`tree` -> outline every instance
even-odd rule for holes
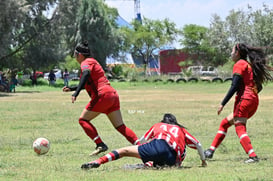
[[[256,46],[263,47],[266,53],[268,54],[272,53],[273,39],[272,28],[273,30],[273,9],[271,9],[266,5],[264,4],[262,9],[254,11],[251,6],[248,6],[248,11],[246,12],[239,10],[231,10],[229,15],[225,19],[223,22],[220,17],[216,15],[213,16],[212,22],[210,26],[209,33],[209,38],[208,38],[210,46],[216,50],[215,52],[219,55],[222,55],[219,60],[220,61],[226,62],[230,55],[230,50],[233,45],[240,42],[245,43],[252,46]]]
[[[196,58],[192,59],[191,58],[191,63],[195,65],[201,64],[202,65],[211,65],[216,66],[223,61],[218,61],[222,59],[218,56],[221,54],[217,54],[217,50],[212,46],[210,45],[209,34],[209,29],[205,27],[193,24],[188,24],[190,25],[185,25],[182,30],[182,38],[180,42],[183,47],[183,51],[185,51]]]
[[[222,21],[219,15],[214,14],[212,17],[212,19],[209,30],[208,31],[208,39],[207,37],[208,43],[210,48],[213,49],[214,60],[214,64],[215,66],[222,65],[227,62],[230,54],[230,50],[231,44],[229,40],[229,35],[226,29],[226,25],[225,21]]]
[[[1,61],[0,66],[10,67],[10,64],[15,65],[20,65],[20,69],[25,68],[24,65],[28,67],[37,68],[44,64],[45,57],[47,62],[55,62],[57,57],[56,44],[58,41],[57,37],[52,36],[50,33],[52,33],[50,23],[51,20],[45,17],[44,12],[48,10],[55,2],[55,0],[46,0],[48,1],[40,0],[35,2],[22,0],[16,1],[12,0],[8,2],[4,1],[2,5],[6,7],[4,14],[4,16],[1,20],[5,34],[3,35],[8,37],[8,40],[1,37],[1,41],[5,41],[4,54],[2,54],[0,58]],[[41,48],[44,46],[46,48]]]
[[[256,41],[252,43],[254,45],[256,44],[258,46],[264,47],[265,50],[267,54],[273,54],[273,32],[272,34],[273,26],[273,11],[272,7],[271,10],[267,5],[263,4],[263,9],[261,10],[257,10],[253,12],[251,10],[250,14],[252,18],[251,17],[251,22],[254,34],[253,35],[253,39]],[[252,9],[250,6],[249,8],[252,10]]]
[[[94,58],[98,60],[105,69],[106,63],[106,57],[110,55],[118,52],[119,42],[119,37],[117,33],[117,24],[114,22],[118,15],[117,10],[112,8],[107,7],[101,0],[94,1],[86,0],[81,0],[76,13],[75,11],[76,17],[76,28],[74,34],[71,39],[71,43],[74,43],[73,48],[74,48],[76,44],[84,40],[88,40],[89,46],[92,51]]]
[[[179,30],[177,29],[175,24],[167,19],[161,20],[163,21],[157,20],[152,20],[144,17],[142,23],[136,20],[132,22],[132,28],[125,27],[121,30],[125,36],[123,36],[123,45],[135,56],[141,57],[144,65],[144,71],[147,76],[148,72],[147,66],[149,63],[149,59],[155,55],[155,51],[161,49],[162,47],[172,43],[175,39],[178,34],[179,34]]]
[[[203,59],[207,56],[203,56],[207,54],[207,48],[204,44],[206,40],[206,36],[208,29],[205,27],[193,24],[188,24],[190,25],[185,25],[182,30],[182,39],[179,41],[182,46],[184,47],[184,51],[188,52],[189,54],[196,55],[198,58],[198,62],[192,62],[195,64],[200,64],[198,63],[204,64],[205,60]]]

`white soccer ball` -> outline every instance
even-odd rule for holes
[[[49,151],[50,147],[50,142],[45,138],[37,138],[33,143],[33,148],[36,153],[40,155],[45,154]]]

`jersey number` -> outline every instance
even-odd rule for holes
[[[172,126],[168,131],[167,129],[167,125],[162,125],[159,127],[165,131],[170,132],[176,139],[178,137],[178,133],[179,129],[178,127],[174,127]]]

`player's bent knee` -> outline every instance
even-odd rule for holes
[[[79,118],[79,124],[81,125],[87,122],[89,121],[82,118]]]

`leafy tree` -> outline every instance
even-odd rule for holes
[[[211,47],[215,48],[217,51],[217,52],[221,53],[225,56],[228,56],[230,52],[229,47],[230,49],[229,35],[226,29],[225,21],[222,21],[219,15],[214,14],[212,17],[212,23],[211,23],[208,35],[208,39]]]
[[[184,26],[182,32],[183,37],[180,41],[180,42],[185,48],[186,49],[192,53],[197,53],[201,51],[201,47],[204,40],[206,36],[206,34],[208,30],[207,28],[202,26],[191,24]]]
[[[125,36],[123,36],[123,42],[124,48],[128,49],[132,52],[134,56],[141,57],[144,65],[144,72],[148,75],[147,67],[150,58],[154,56],[156,51],[160,49],[168,44],[170,44],[175,41],[176,36],[180,33],[175,24],[167,19],[161,20],[163,21],[157,20],[152,20],[144,17],[142,23],[136,20],[132,22],[132,28],[125,27],[121,29],[121,30]]]
[[[80,70],[80,66],[76,60],[74,60],[76,59],[72,57],[68,55],[67,57],[66,55],[65,62],[63,62],[59,64],[59,69],[60,67],[63,71],[66,67],[69,71],[74,70]]]
[[[263,9],[261,10],[257,10],[253,12],[251,7],[249,7],[251,11],[250,12],[252,28],[254,33],[252,38],[256,41],[252,43],[254,44],[252,45],[257,45],[265,48],[267,54],[273,54],[273,32],[272,34],[273,26],[273,8],[270,9],[267,5],[263,4]]]
[[[6,40],[5,54],[1,55],[1,60],[2,66],[9,67],[11,64],[16,65],[20,65],[20,69],[25,67],[23,66],[31,67],[34,69],[38,68],[42,66],[47,62],[55,62],[58,54],[56,50],[55,50],[58,39],[50,34],[51,32],[50,20],[45,17],[44,12],[50,8],[55,2],[55,0],[39,0],[34,2],[30,0],[25,0],[14,1],[12,0],[8,3],[4,1],[7,13],[5,15],[9,16],[11,12],[13,13],[11,17],[14,19],[9,18],[6,23],[3,29],[11,32],[6,34],[10,39]]]
[[[190,25],[185,25],[182,30],[182,38],[180,41],[181,45],[184,47],[183,51],[185,51],[195,57],[194,59],[190,58],[192,62],[192,64],[196,65],[200,64],[205,65],[212,65],[216,66],[220,63],[222,63],[221,59],[218,55],[217,50],[210,45],[209,34],[209,29],[205,27],[193,24],[188,24]]]
[[[88,40],[90,49],[92,50],[93,55],[100,63],[104,68],[106,65],[106,57],[110,55],[118,52],[119,42],[119,38],[117,29],[117,25],[115,22],[115,20],[118,15],[117,10],[112,8],[107,7],[101,0],[94,1],[86,0],[81,0],[78,7],[78,11],[75,12],[76,16],[76,23],[75,27],[76,27],[74,34],[71,39],[70,47],[74,48],[76,44],[84,40]]]
[[[1,0],[0,5],[0,10],[1,8],[0,15],[0,44],[1,42],[0,51],[0,68],[9,63],[10,62],[6,59],[7,55],[11,53],[11,52],[18,43],[16,36],[18,29],[21,29],[20,25],[24,20],[24,15],[25,7],[20,6],[21,1],[9,0]]]
[[[227,61],[230,55],[231,47],[235,44],[240,42],[248,44],[254,46],[259,46],[264,48],[267,54],[272,53],[273,39],[272,28],[273,30],[273,9],[270,9],[267,5],[263,4],[263,9],[253,11],[252,7],[248,5],[248,10],[247,12],[240,10],[231,10],[229,15],[225,19],[223,22],[220,17],[214,14],[210,27],[208,36],[209,44],[215,51],[216,55],[223,55],[218,59],[223,63]]]

